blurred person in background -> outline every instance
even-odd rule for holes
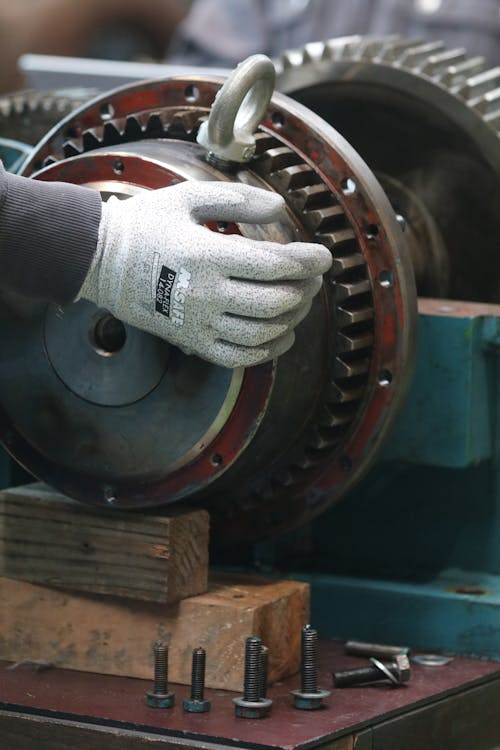
[[[22,88],[26,85],[17,67],[17,61],[20,55],[27,53],[95,57],[111,59],[139,59],[144,57],[161,60],[165,55],[172,33],[187,13],[190,0],[15,0],[0,0],[0,91],[7,92]]]
[[[194,0],[189,12],[174,34],[169,53],[169,61],[199,65],[232,67],[247,56],[259,52],[274,56],[285,50],[303,45],[308,42],[349,35],[366,34],[381,36],[392,34],[422,38],[429,41],[442,40],[450,47],[464,47],[470,56],[483,55],[492,66],[500,62],[500,0]]]

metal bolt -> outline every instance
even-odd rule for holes
[[[388,680],[395,686],[399,686],[403,683],[408,681],[410,677],[410,664],[407,656],[402,654],[397,656],[393,663],[384,663],[373,657],[370,660],[372,666],[333,673],[333,681],[336,688],[350,687]]]
[[[271,700],[261,695],[262,685],[262,642],[260,638],[256,637],[250,637],[246,639],[245,650],[244,683],[243,697],[233,699],[235,706],[235,715],[239,718],[262,718],[268,715],[272,704]]]
[[[346,653],[359,656],[374,657],[380,659],[386,659],[390,660],[400,655],[410,656],[410,648],[406,646],[389,645],[351,640],[346,642],[345,648]]]
[[[210,701],[204,699],[205,675],[206,653],[203,648],[199,647],[192,651],[192,666],[191,689],[190,699],[183,700],[183,707],[185,711],[190,712],[198,713],[208,712],[211,707]]]
[[[171,708],[175,703],[175,694],[168,691],[168,648],[167,644],[161,641],[157,641],[154,645],[154,680],[153,689],[146,694],[147,705],[152,708]]]
[[[295,708],[303,710],[312,710],[321,708],[323,704],[323,699],[327,697],[331,692],[317,688],[317,661],[318,639],[317,631],[308,625],[302,628],[301,641],[301,689],[292,691]]]

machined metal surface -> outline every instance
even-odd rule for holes
[[[500,302],[500,285],[498,281],[498,239],[500,227],[500,67],[488,70],[482,57],[468,58],[465,49],[446,50],[444,43],[394,37],[371,37],[354,36],[309,44],[302,48],[285,52],[276,63],[278,88],[314,110],[340,131],[359,152],[378,176],[395,208],[406,220],[406,234],[412,254],[419,295],[491,302]]]
[[[107,314],[81,302],[62,310],[35,304],[29,307],[8,296],[2,302],[3,347],[1,433],[8,450],[35,474],[73,497],[92,503],[134,507],[158,505],[189,497],[211,509],[214,532],[221,538],[235,540],[264,537],[310,519],[341,497],[371,464],[404,397],[413,358],[416,303],[413,276],[402,233],[390,202],[368,168],[344,139],[316,115],[282,95],[275,95],[256,133],[256,154],[247,168],[227,174],[206,163],[203,149],[195,143],[199,125],[207,116],[221,85],[219,80],[178,78],[126,87],[94,101],[66,119],[48,135],[25,164],[23,174],[45,180],[64,180],[100,189],[104,198],[114,193],[120,197],[190,179],[217,179],[247,182],[282,193],[288,205],[288,216],[278,225],[262,227],[211,226],[214,231],[239,232],[278,241],[311,239],[324,243],[334,254],[333,268],[307,319],[298,327],[295,347],[275,363],[233,372],[211,366],[108,319]],[[65,352],[61,343],[77,339]]]

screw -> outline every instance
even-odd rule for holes
[[[313,710],[321,708],[323,701],[331,692],[317,688],[317,659],[318,637],[317,631],[309,625],[302,627],[301,642],[301,689],[292,691],[295,708],[303,710]]]
[[[244,685],[243,696],[240,698],[234,698],[233,701],[235,705],[235,715],[239,718],[262,718],[268,715],[272,704],[271,700],[261,695],[262,685],[262,668],[263,664],[262,653],[262,642],[260,638],[256,637],[250,637],[246,639],[245,650]]]
[[[360,685],[388,680],[395,686],[399,686],[403,683],[408,681],[410,677],[410,664],[407,656],[403,654],[396,656],[393,663],[384,663],[374,658],[370,659],[372,666],[333,673],[333,678],[334,686],[338,688],[355,686]]]
[[[205,675],[206,652],[203,648],[199,647],[192,651],[192,666],[191,689],[190,699],[183,700],[183,707],[185,711],[190,712],[198,713],[208,712],[211,707],[210,701],[204,699]]]
[[[147,705],[152,708],[171,708],[175,703],[175,694],[168,691],[168,648],[167,644],[161,641],[157,641],[154,645],[154,680],[153,689],[146,694]]]

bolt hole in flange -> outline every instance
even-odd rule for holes
[[[185,88],[184,93],[185,98],[189,103],[193,103],[197,102],[200,96],[200,91],[196,86],[191,84]]]
[[[385,288],[391,288],[394,284],[394,276],[392,272],[388,270],[382,270],[379,274],[378,279],[381,286]]]
[[[122,175],[123,174],[125,170],[125,166],[123,161],[119,159],[117,159],[113,161],[113,169],[114,173],[118,175]]]
[[[100,311],[92,317],[89,327],[89,337],[92,347],[97,354],[104,357],[110,357],[115,355],[122,350],[125,344],[127,336],[126,330],[124,324],[109,313]]]
[[[356,183],[353,179],[349,177],[341,181],[341,188],[344,195],[348,196],[353,195],[356,191]]]
[[[100,115],[102,120],[105,121],[112,119],[114,116],[115,112],[114,108],[111,103],[105,101],[100,107]]]
[[[380,371],[378,377],[378,382],[380,386],[385,387],[389,386],[391,383],[393,378],[392,373],[387,369],[383,369],[385,370]]]
[[[223,466],[222,465],[224,461],[224,460],[222,455],[218,453],[216,453],[212,455],[210,460],[212,465],[215,467]]]

